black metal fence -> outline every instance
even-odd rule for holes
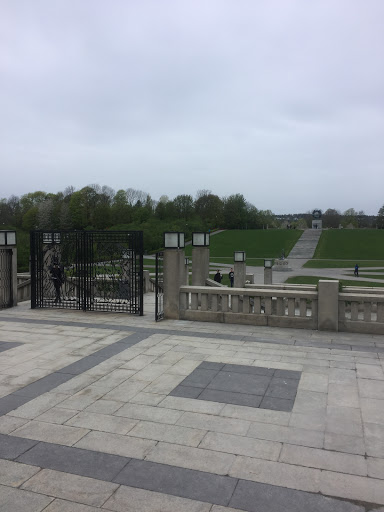
[[[31,308],[49,307],[101,311],[124,312],[143,315],[143,232],[139,231],[126,232],[114,231],[62,231],[58,232],[32,231],[31,236]]]
[[[8,249],[0,249],[0,308],[7,308],[13,306],[12,267],[12,250]]]

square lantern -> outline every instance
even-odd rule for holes
[[[193,232],[192,235],[192,245],[196,247],[209,247],[210,237],[209,233],[201,232]]]
[[[237,262],[245,262],[246,260],[246,253],[243,251],[235,251],[234,254],[234,261]]]
[[[264,268],[272,268],[273,266],[273,260],[271,259],[264,259]]]
[[[16,245],[16,233],[17,232],[13,231],[2,230],[1,232],[0,230],[0,246],[3,245]]]
[[[54,243],[59,244],[61,240],[61,233],[59,232],[44,232],[43,235],[43,243],[45,244],[49,244]]]
[[[183,232],[165,232],[164,235],[164,248],[167,249],[175,249],[184,248],[185,246],[185,237]]]

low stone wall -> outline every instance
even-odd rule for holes
[[[182,286],[180,290],[180,319],[254,325],[264,325],[269,326],[313,329],[317,328],[317,305],[318,297],[316,291],[305,291],[295,290],[287,291],[272,289],[230,288],[214,288],[191,286]]]
[[[338,281],[321,280],[317,290],[315,286],[285,285],[260,285],[259,287],[248,285],[243,288],[181,286],[179,297],[179,318],[187,320],[277,327],[315,329],[329,331],[338,331],[357,332],[369,334],[384,334],[384,289],[369,289],[362,292],[357,288],[348,288],[339,293]]]

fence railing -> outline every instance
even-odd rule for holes
[[[356,288],[351,289],[346,289],[339,293],[339,330],[354,332],[384,334],[384,289],[376,288],[362,291]]]
[[[182,286],[180,290],[180,319],[270,326],[277,327],[283,327],[317,329],[330,319],[332,327],[325,329],[373,334],[384,334],[384,288],[371,288],[345,287],[342,292],[338,292],[338,286],[334,286],[334,292],[323,295],[321,302],[316,286],[284,285],[246,285],[245,288]],[[335,309],[330,311],[328,306],[334,298]],[[324,304],[322,312],[319,308],[320,303]]]
[[[26,301],[31,299],[31,278],[30,274],[17,274],[17,301],[20,302]]]
[[[285,290],[262,288],[238,288],[183,286],[180,289],[180,319],[259,325],[265,325],[277,327],[310,328],[317,328],[317,318],[318,296],[317,291]]]

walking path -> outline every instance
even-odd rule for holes
[[[42,309],[31,310],[27,302],[0,313],[0,510],[7,512],[99,512],[103,511],[182,512],[295,512],[299,511],[367,512],[384,505],[384,337],[379,336],[166,320],[154,323],[154,294],[145,294],[145,317],[121,314]]]

